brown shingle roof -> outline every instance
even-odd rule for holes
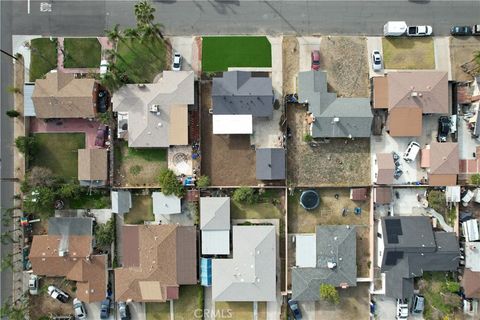
[[[75,79],[73,74],[69,74],[56,72],[52,72],[47,74],[45,79],[36,79],[35,86],[32,96],[32,100],[34,104],[36,116],[38,118],[91,118],[95,117],[94,95],[96,88],[96,83],[95,79]]]
[[[395,108],[389,111],[387,122],[387,127],[391,136],[421,136],[422,132],[422,112],[420,108],[416,107],[403,107],[401,108]]]
[[[393,182],[394,171],[395,167],[392,154],[388,153],[377,153],[376,157],[377,159],[378,172],[377,173],[377,179],[376,183],[379,184],[392,184]]]
[[[467,268],[465,268],[464,271],[463,277],[461,282],[462,286],[464,289],[465,296],[468,298],[480,298],[480,272],[474,272]]]
[[[387,109],[388,107],[388,79],[385,75],[381,77],[374,77],[373,80],[373,107],[376,109]]]
[[[430,159],[429,182],[430,185],[442,186],[451,185],[456,185],[457,180],[457,176],[459,172],[459,149],[457,143],[449,142],[444,143],[432,142],[430,149]]]
[[[123,229],[123,258],[130,265],[115,269],[115,283],[116,301],[123,301],[128,300],[148,302],[164,302],[167,298],[167,287],[176,287],[183,284],[196,284],[197,280],[196,253],[196,231],[194,227],[189,227],[173,225],[125,225]],[[128,243],[137,235],[138,240],[136,249]],[[137,229],[136,233],[131,229]]]
[[[374,202],[377,204],[389,204],[392,200],[392,189],[388,187],[380,187],[374,189]]]
[[[78,180],[82,180],[91,181],[98,180],[103,181],[107,180],[108,174],[107,149],[78,149]]]
[[[70,280],[77,281],[77,295],[79,299],[85,302],[91,302],[100,301],[105,298],[107,281],[106,268],[106,259],[105,255],[91,255],[92,251],[92,236],[72,236],[64,238],[60,236],[46,235],[34,236],[29,256],[32,266],[33,272],[38,275],[57,277],[65,277]],[[60,247],[67,250],[66,256],[59,256]]]
[[[351,199],[355,201],[364,201],[367,199],[367,195],[368,189],[366,188],[351,188],[350,191],[350,199]]]

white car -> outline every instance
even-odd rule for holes
[[[382,58],[380,53],[378,50],[374,50],[372,53],[372,66],[374,71],[380,71],[382,68]]]
[[[69,295],[58,288],[55,288],[57,287],[51,285],[51,286],[48,287],[48,294],[53,298],[63,303],[65,303],[68,301],[69,297]]]
[[[172,70],[175,71],[179,71],[181,70],[182,56],[181,57],[180,53],[176,52],[173,57]]]
[[[110,63],[106,60],[101,60],[100,67],[100,75],[102,76],[106,74],[108,70],[109,64]]]
[[[424,26],[409,26],[407,29],[407,36],[428,36],[432,35],[433,31],[433,29],[432,27],[427,25],[422,25]]]
[[[76,319],[81,320],[86,320],[87,318],[87,313],[84,305],[82,301],[81,301],[77,298],[76,297],[73,301],[73,305]]]
[[[29,288],[29,293],[32,295],[38,295],[39,281],[39,277],[36,275],[31,274],[30,277],[28,284]]]

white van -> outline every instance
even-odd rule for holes
[[[413,141],[411,141],[408,146],[403,156],[403,159],[407,162],[411,162],[415,160],[420,150],[420,146],[417,142]]]
[[[407,30],[407,25],[405,21],[388,21],[384,26],[384,36],[401,36],[406,34]]]

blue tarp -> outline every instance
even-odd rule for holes
[[[212,263],[211,259],[207,258],[201,258],[200,265],[200,271],[201,285],[209,287],[212,283]]]

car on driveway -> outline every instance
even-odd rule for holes
[[[448,135],[450,131],[451,121],[450,123],[450,118],[446,116],[441,116],[438,120],[438,124],[437,141],[440,142],[446,142],[447,140]]]
[[[106,298],[106,299],[101,302],[100,317],[100,319],[108,319],[110,315],[110,309],[111,301],[109,297]]]
[[[382,58],[380,53],[378,50],[374,50],[372,53],[372,67],[374,71],[380,71],[382,68]]]
[[[451,29],[451,35],[456,36],[469,36],[473,34],[471,26],[453,26]]]
[[[108,138],[108,126],[101,124],[97,130],[97,132],[95,140],[95,146],[102,147],[106,146],[105,145],[105,143]]]
[[[173,57],[172,68],[173,71],[179,71],[181,70],[182,56],[181,57],[180,53],[176,52]]]
[[[69,299],[69,295],[61,290],[57,288],[54,286],[49,286],[48,289],[48,294],[53,298],[63,303],[67,303]]]
[[[313,50],[311,53],[311,69],[316,71],[320,69],[320,54],[319,50]]]
[[[81,320],[86,320],[87,318],[87,313],[84,305],[82,301],[81,301],[77,298],[76,297],[73,301],[73,305],[76,319]]]
[[[125,302],[120,302],[118,303],[118,307],[120,318],[122,320],[130,320],[131,318],[131,316],[128,304]]]
[[[28,284],[29,288],[29,293],[32,295],[38,295],[39,281],[39,277],[36,275],[31,274],[30,277]]]
[[[293,315],[295,320],[300,320],[302,319],[302,315],[297,301],[293,300],[289,300],[288,303],[290,309]]]

